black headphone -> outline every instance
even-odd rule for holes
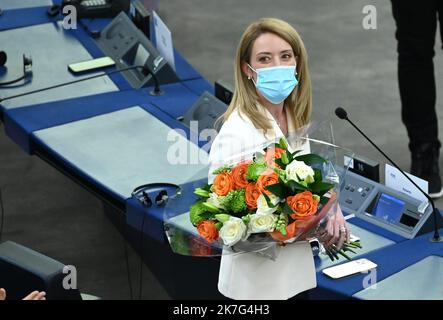
[[[20,77],[16,79],[4,82],[0,82],[0,87],[3,86],[8,86],[10,85],[18,82],[32,76],[32,58],[23,54],[23,75]],[[7,60],[7,55],[4,51],[0,51],[0,67],[2,67],[6,64]]]
[[[154,202],[158,206],[165,205],[168,199],[172,199],[180,195],[182,190],[180,186],[172,183],[148,183],[150,184],[145,184],[137,187],[133,190],[131,195],[135,198],[146,207],[151,207],[153,203],[148,193],[150,189],[161,189],[155,198]],[[169,197],[166,190],[162,189],[166,187],[173,188],[177,190],[173,195]]]

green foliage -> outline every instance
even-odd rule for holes
[[[216,214],[221,213],[221,211],[218,207],[211,203],[205,202],[202,203],[202,204],[205,209],[210,212]]]
[[[278,184],[274,184],[266,186],[265,189],[269,191],[276,196],[282,199],[283,199],[286,197],[286,193],[284,184],[282,183],[276,183]]]
[[[246,175],[247,180],[257,181],[257,180],[261,173],[263,173],[267,168],[267,167],[266,163],[258,162],[252,162],[248,167],[248,169]]]
[[[219,168],[214,171],[213,172],[214,175],[216,175],[223,172],[231,172],[232,168],[233,167],[229,165],[225,165]]]
[[[281,137],[283,138],[280,138],[279,143],[281,149],[286,150],[288,149],[288,144],[285,138]]]
[[[296,193],[306,191],[308,188],[306,186],[299,183],[294,180],[289,180],[287,183],[288,187],[290,188],[292,192]]]
[[[311,192],[320,196],[324,196],[323,195],[334,187],[334,184],[325,182],[323,182],[319,180],[320,181],[315,181],[313,184],[309,185],[309,188]]]
[[[212,215],[204,205],[204,202],[200,200],[196,202],[191,206],[190,211],[190,219],[191,223],[195,226],[199,224],[201,222],[210,218]]]
[[[314,154],[304,154],[306,155],[302,155],[294,157],[294,159],[298,161],[302,161],[306,164],[311,166],[312,164],[319,163],[325,163],[326,161],[324,158],[318,155]]]
[[[245,201],[245,190],[243,189],[239,189],[237,190],[233,190],[228,193],[220,202],[221,205],[226,208],[228,212],[240,213],[241,212],[245,211],[247,208]]]
[[[216,214],[215,217],[219,222],[223,223],[229,220],[231,216],[227,214]]]
[[[283,206],[283,208],[282,213],[288,215],[290,215],[294,213],[292,209],[288,206],[287,202],[285,202]]]
[[[209,198],[210,194],[210,192],[209,191],[202,188],[197,188],[193,191],[195,192],[193,193],[203,198]]]
[[[288,224],[288,217],[286,214],[282,213],[281,213],[278,218],[277,220],[275,229],[279,231],[283,236],[285,236],[287,235],[286,228]]]
[[[278,206],[278,203],[274,205],[269,197],[266,193],[262,193],[262,194],[264,197],[267,203],[267,206],[270,208],[274,208]]]

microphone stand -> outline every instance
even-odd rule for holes
[[[397,164],[392,160],[368,137],[349,119],[345,110],[341,109],[343,112],[339,115],[336,108],[336,115],[341,119],[347,120],[360,134],[366,138],[366,140],[370,142],[372,146],[378,150],[387,160],[407,178],[416,188],[422,192],[431,204],[433,210],[434,230],[434,234],[430,241],[436,243],[443,242],[443,238],[439,235],[437,215],[441,213],[436,209],[435,204],[432,198],[425,192],[406,174],[405,174],[403,170],[399,168]]]

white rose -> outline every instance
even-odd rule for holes
[[[314,175],[315,173],[313,169],[302,161],[299,161],[295,160],[288,164],[285,170],[286,174],[287,180],[293,180],[297,182],[301,182],[304,181],[309,184],[314,182]]]
[[[274,231],[275,225],[277,219],[275,215],[271,213],[261,213],[257,212],[256,214],[252,214],[250,217],[249,228],[249,232],[251,233],[270,232]]]
[[[260,213],[269,214],[274,212],[277,210],[277,206],[273,208],[269,207],[264,196],[262,195],[261,194],[257,200],[257,212],[255,213]],[[280,202],[280,198],[272,194],[268,196],[272,204],[275,205],[279,203]]]
[[[246,234],[246,226],[243,221],[239,218],[231,216],[228,221],[224,222],[223,225],[219,231],[220,236],[226,246],[231,246],[235,244],[243,238]]]

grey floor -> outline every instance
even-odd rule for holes
[[[295,26],[301,35],[307,48],[313,85],[314,119],[332,118],[337,143],[358,153],[383,163],[383,159],[348,125],[335,119],[333,112],[337,106],[345,107],[354,121],[404,169],[408,170],[410,161],[406,131],[400,119],[400,105],[396,72],[396,42],[394,36],[394,24],[389,1],[375,0],[370,2],[363,0],[276,0],[271,2],[259,0],[225,1],[193,0],[160,1],[159,13],[172,31],[175,46],[190,63],[210,82],[221,79],[232,83],[233,59],[238,41],[245,27],[258,17],[271,16],[283,18]],[[22,151],[1,131],[0,138],[0,185],[2,189],[6,215],[3,239],[14,240],[66,263],[77,267],[79,286],[82,291],[108,299],[130,299],[124,252],[124,244],[120,234],[103,214],[100,201],[38,158],[28,156]],[[144,272],[143,299],[162,299],[169,297],[152,274],[146,268]],[[362,26],[363,15],[362,10],[366,4],[376,5],[377,13],[377,30],[365,30]],[[435,67],[438,93],[442,92],[443,83],[441,43],[438,36],[436,43]],[[134,291],[139,289],[135,279],[138,274],[138,256],[128,248]],[[438,95],[437,108],[440,122],[443,116],[441,95]],[[436,205],[443,208],[443,200],[438,200]]]

